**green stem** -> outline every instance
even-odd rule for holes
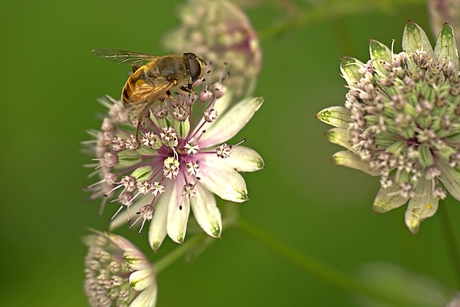
[[[290,31],[300,28],[301,26],[323,20],[335,20],[340,17],[353,14],[383,12],[390,12],[395,9],[396,4],[402,5],[417,4],[424,3],[419,0],[398,0],[378,1],[360,0],[358,1],[326,1],[322,4],[317,6],[311,6],[301,11],[296,15],[290,16],[281,22],[260,32],[259,37],[262,41],[266,39],[280,36]]]
[[[348,292],[366,296],[391,305],[391,306],[408,307],[413,307],[415,302],[410,302],[406,299],[389,294],[355,279],[344,273],[338,270],[308,256],[303,254],[282,242],[275,239],[265,233],[250,223],[240,218],[238,218],[236,225],[237,228],[254,239],[279,256],[290,263],[306,272],[327,283]],[[418,307],[424,306],[419,304]]]
[[[189,238],[181,245],[159,260],[154,263],[154,268],[156,273],[158,274],[159,273],[184,255],[188,250],[202,239],[204,235],[204,233],[200,233],[191,238]]]
[[[457,288],[460,289],[460,255],[458,251],[458,247],[452,227],[449,216],[447,211],[446,204],[442,204],[439,208],[441,219],[442,217],[442,229],[444,234],[449,255],[452,263],[453,269],[457,284]]]

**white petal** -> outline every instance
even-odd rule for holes
[[[159,196],[154,205],[155,207],[153,217],[150,223],[148,237],[150,245],[155,252],[158,249],[166,236],[167,232],[167,220],[169,200],[171,197],[173,190],[171,186],[174,184],[174,181],[169,180],[165,182],[165,192]]]
[[[214,103],[213,109],[218,112],[216,113],[219,115],[224,114],[231,105],[232,100],[232,96],[230,91],[227,90],[227,91],[224,96],[216,100],[215,105]],[[197,129],[198,127],[200,130],[204,123],[208,128],[210,125],[209,123],[205,123],[205,120],[203,116],[194,127],[194,130],[190,132],[190,134],[194,134],[198,132]]]
[[[406,225],[413,234],[415,234],[418,232],[421,222],[425,219],[434,215],[437,211],[439,199],[433,196],[433,186],[434,184],[432,180],[426,180],[422,177],[419,182],[415,190],[415,195],[411,199],[405,213],[405,221]]]
[[[247,189],[245,182],[242,176],[236,171],[234,169],[219,161],[215,161],[209,157],[200,161],[201,177],[200,183],[209,190],[223,199],[235,202],[243,202],[248,200]]]
[[[150,286],[154,281],[155,283],[155,279],[152,267],[151,265],[150,269],[140,270],[141,271],[136,271],[130,274],[129,278],[130,286],[137,291],[141,291],[145,289]]]
[[[399,207],[403,205],[408,201],[408,197],[403,197],[399,191],[400,189],[398,185],[394,185],[386,189],[381,188],[377,194],[373,204],[373,212],[378,213],[383,213]]]
[[[252,172],[260,170],[265,167],[264,162],[261,156],[255,151],[253,149],[242,146],[237,146],[232,149],[230,157],[225,159],[221,159],[214,155],[212,157],[220,160],[220,163],[223,163],[239,172]]]
[[[157,297],[157,292],[158,294],[156,282],[154,282],[150,287],[142,291],[133,301],[129,306],[130,307],[153,307],[156,305]]]
[[[138,248],[138,247],[125,238],[114,234],[108,233],[104,234],[109,238],[111,242],[124,251],[123,256],[131,260],[135,263],[135,269],[143,269],[148,267],[149,262],[145,256]]]
[[[227,89],[226,93],[221,98],[217,99],[215,103],[213,108],[219,113],[217,114],[222,114],[230,107],[232,100],[232,96],[233,96],[231,91]]]
[[[182,243],[184,241],[185,237],[190,208],[189,200],[184,196],[182,196],[182,189],[185,183],[183,177],[179,176],[181,177],[176,178],[174,186],[172,185],[173,189],[171,197],[170,196],[168,205],[167,228],[167,232],[170,238],[174,241],[178,243]]]
[[[201,227],[205,232],[211,236],[216,237],[220,237],[221,232],[222,228],[222,220],[220,210],[218,209],[214,195],[208,190],[199,182],[196,187],[197,189],[197,194],[190,201],[195,218]]]
[[[89,230],[94,232],[97,234],[92,234],[86,235],[81,238],[84,244],[88,246],[88,247],[92,247],[99,246],[101,241],[101,236],[104,237],[105,235],[105,233],[100,232],[96,230],[90,228]],[[106,244],[106,242],[103,243]]]
[[[206,131],[200,139],[199,143],[200,147],[205,148],[219,144],[228,140],[238,133],[247,123],[262,104],[264,99],[260,97],[258,98],[247,98],[234,105],[231,109],[224,113],[219,115],[218,119],[214,122],[206,126]]]

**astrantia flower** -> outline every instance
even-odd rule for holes
[[[154,271],[152,265],[144,255],[130,242],[122,237],[112,234],[96,232],[95,230],[95,234],[88,235],[83,238],[84,243],[89,247],[88,253],[85,259],[85,289],[90,305],[94,307],[107,307],[111,306],[124,307],[140,307],[155,306],[157,297],[157,288]]]
[[[166,47],[176,53],[181,53],[185,50],[192,50],[205,58],[214,65],[225,62],[234,77],[228,79],[226,86],[233,88],[234,100],[252,93],[262,62],[262,51],[256,34],[243,10],[230,1],[196,0],[189,0],[184,4],[180,6],[179,15],[181,26],[166,34],[163,40]],[[218,68],[213,71],[219,73]]]
[[[446,307],[460,307],[460,292],[456,293],[454,297],[452,299],[447,305]]]
[[[102,103],[109,107],[109,116],[104,119],[101,132],[91,132],[97,140],[86,143],[99,162],[96,171],[101,180],[88,188],[93,192],[91,199],[107,196],[113,202],[119,202],[120,206],[114,217],[111,228],[127,222],[132,226],[137,223],[142,231],[145,222],[150,220],[149,241],[153,249],[157,250],[167,233],[173,241],[180,243],[184,240],[191,206],[198,223],[205,232],[214,237],[219,237],[222,230],[222,219],[213,194],[233,202],[243,202],[248,200],[248,193],[245,182],[239,172],[250,172],[262,169],[264,165],[262,158],[252,149],[236,144],[225,143],[244,127],[263,102],[263,98],[247,98],[229,107],[231,93],[220,82],[212,83],[199,81],[202,89],[194,88],[200,93],[196,96],[180,93],[173,99],[169,98],[162,102],[158,100],[151,108],[150,115],[144,118],[144,125],[140,128],[138,142],[133,132],[133,127],[122,124],[119,119],[125,119],[126,115],[120,103],[110,98],[103,99]]]
[[[459,59],[453,30],[447,23],[442,27],[434,51],[425,33],[416,23],[408,22],[404,30],[402,44],[403,52],[395,53],[386,46],[374,40],[370,42],[370,59],[366,64],[352,57],[343,57],[340,67],[343,76],[349,87],[344,107],[332,107],[323,110],[316,115],[322,121],[336,127],[328,132],[327,136],[330,141],[344,147],[348,150],[339,152],[333,156],[333,161],[338,164],[361,170],[373,176],[380,176],[381,187],[374,201],[373,210],[378,213],[385,212],[403,205],[409,201],[405,216],[405,222],[410,231],[415,234],[423,220],[434,215],[438,207],[439,200],[446,197],[446,189],[455,199],[460,200],[460,102]]]

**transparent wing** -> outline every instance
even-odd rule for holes
[[[139,86],[137,86],[130,96],[130,101],[128,102],[125,101],[123,105],[128,114],[129,121],[135,126],[142,116],[142,113],[148,109],[154,102],[158,100],[177,84],[176,82],[170,81],[166,81],[161,83],[154,86],[146,84],[145,83]]]
[[[138,64],[142,65],[159,57],[150,54],[146,54],[128,51],[115,49],[98,48],[93,50],[92,49],[92,53],[98,56],[107,60],[115,62],[121,64]]]

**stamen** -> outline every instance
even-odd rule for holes
[[[166,127],[162,129],[162,132],[160,132],[160,136],[161,140],[165,146],[172,148],[177,147],[178,143],[178,136],[174,128],[170,127]]]
[[[142,230],[146,221],[152,219],[154,210],[152,205],[146,205],[142,207],[141,207],[139,211],[135,213],[139,215],[137,219],[130,225],[129,224],[129,228],[131,228],[142,218],[143,220],[140,228],[138,233],[141,235]]]
[[[179,173],[180,167],[179,169],[180,164],[178,160],[172,157],[169,157],[164,160],[163,174],[165,178],[172,179],[176,179],[176,178]]]
[[[183,196],[187,199],[189,200],[194,197],[196,196],[197,192],[196,186],[197,182],[195,184],[187,183],[188,184],[184,185],[182,195]]]
[[[164,186],[162,182],[156,181],[157,182],[153,182],[152,187],[152,193],[154,196],[161,195],[165,190]]]
[[[246,138],[243,139],[243,140],[233,145],[228,145],[225,143],[221,145],[216,148],[216,153],[219,158],[223,158],[224,159],[230,157],[231,152],[233,148],[240,145],[245,142],[246,142]]]
[[[214,109],[208,109],[204,111],[204,118],[206,122],[211,123],[215,121],[218,117],[218,112]]]
[[[127,208],[128,222],[129,224],[130,220],[129,207],[131,206],[132,202],[132,196],[130,193],[126,193],[124,194],[120,194],[120,197],[117,199],[112,200],[111,203],[116,202],[116,201],[121,203],[121,205],[114,215],[112,217],[110,220],[111,222],[116,217],[121,210],[125,207]]]
[[[194,176],[198,176],[200,173],[200,171],[198,163],[195,161],[191,161],[186,164],[186,169],[189,174]]]
[[[193,155],[197,153],[200,149],[196,141],[195,141],[193,137],[185,144],[184,148],[186,151],[188,155]]]

